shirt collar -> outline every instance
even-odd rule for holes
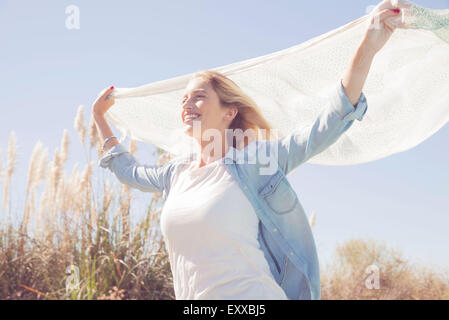
[[[225,160],[229,160],[233,162],[235,162],[235,158],[237,154],[237,152],[239,152],[240,151],[230,145],[227,152],[223,158],[221,160],[222,163]]]

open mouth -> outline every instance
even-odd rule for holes
[[[184,122],[186,123],[191,122],[195,120],[199,120],[201,117],[201,115],[197,113],[187,113],[184,117]]]

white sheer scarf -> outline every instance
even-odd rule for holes
[[[410,149],[428,138],[448,122],[449,118],[449,10],[431,10],[409,2],[409,8],[402,10],[403,28],[396,29],[389,41],[375,57],[363,89],[369,106],[363,121],[355,123],[336,143],[310,160],[309,163],[329,165],[348,165],[368,162]],[[347,68],[367,28],[372,12],[332,31],[290,48],[278,52],[213,69],[222,73],[233,80],[257,103],[265,117],[282,137],[296,128],[310,125],[327,102],[328,90],[333,89]],[[193,141],[183,133],[183,125],[181,121],[181,97],[193,73],[186,75],[133,88],[118,88],[114,90],[115,104],[106,114],[106,119],[122,133],[121,142],[126,137],[153,144],[174,155],[182,155],[191,152]]]

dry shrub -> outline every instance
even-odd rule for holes
[[[449,283],[447,275],[439,274],[432,270],[409,262],[403,258],[402,253],[396,250],[388,248],[383,243],[378,243],[373,240],[353,239],[337,247],[334,260],[321,272],[322,299],[361,299],[365,300],[374,299],[388,300],[419,299],[449,299]]]
[[[124,300],[124,291],[123,289],[119,290],[115,285],[110,291],[109,289],[109,295],[107,296],[102,296],[97,299],[99,300]]]

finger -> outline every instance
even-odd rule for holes
[[[406,0],[391,0],[391,3],[394,8],[400,8],[407,9],[411,7],[412,3]]]
[[[398,10],[394,11],[396,9],[386,9],[381,11],[372,18],[374,22],[378,21],[379,23],[383,23],[387,22],[389,26],[393,27],[394,28],[401,25],[402,23],[402,15],[397,11]]]
[[[108,96],[113,92],[114,88],[114,86],[112,86],[106,89],[105,90],[101,96],[101,97],[106,99],[107,97]]]
[[[380,3],[374,8],[373,12],[377,13],[383,10],[388,9],[398,9],[396,8],[403,9],[408,9],[411,7],[412,3],[408,1],[404,0],[385,0]]]
[[[372,15],[371,24],[373,24],[377,27],[375,28],[379,28],[382,23],[388,18],[392,18],[398,15],[398,13],[392,9],[385,9]]]
[[[103,99],[110,93],[108,93],[111,89],[111,87],[107,87],[109,88],[106,88],[100,91],[97,97],[97,100],[102,99]]]
[[[381,21],[391,17],[401,17],[401,14],[400,9],[384,9],[376,14],[380,20]]]
[[[100,99],[109,100],[109,99],[113,99],[113,94],[114,88],[112,85],[111,87],[105,90]]]
[[[112,99],[114,99],[114,97],[113,93],[109,93],[111,94],[107,95],[105,99],[107,100]]]
[[[388,11],[382,11],[379,16],[379,21],[381,21],[388,24],[390,27],[394,29],[399,28],[407,28],[406,22],[403,15],[404,14],[403,9],[388,9]]]

